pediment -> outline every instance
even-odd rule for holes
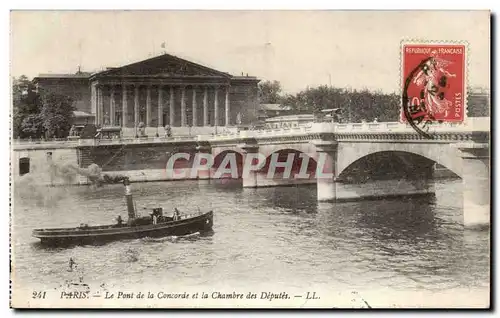
[[[107,70],[96,75],[99,76],[142,76],[146,75],[171,77],[172,76],[204,76],[227,77],[231,77],[231,75],[207,67],[169,54],[166,54],[131,64],[120,67]]]

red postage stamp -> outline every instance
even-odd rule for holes
[[[465,44],[428,44],[402,43],[402,75],[403,103],[401,118],[403,122],[409,122],[413,125],[423,127],[434,122],[464,122],[466,113],[466,58],[467,48]]]

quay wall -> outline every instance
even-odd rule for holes
[[[34,182],[38,184],[51,184],[55,185],[80,184],[80,180],[79,176],[71,172],[71,167],[78,166],[78,157],[76,148],[61,148],[51,147],[43,148],[37,147],[36,149],[28,148],[11,151],[11,178],[14,183],[23,179],[30,177],[30,182]],[[55,163],[60,169],[56,171],[52,167],[51,162]]]

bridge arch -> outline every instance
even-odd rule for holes
[[[360,158],[352,163],[337,175],[338,179],[344,182],[349,182],[362,183],[371,180],[385,180],[404,179],[409,180],[413,179],[432,178],[433,173],[434,161],[416,154],[396,151],[383,151],[376,152]]]
[[[271,167],[271,163],[274,159],[278,163],[283,163],[291,161],[290,175],[286,178],[294,179],[303,177],[301,176],[306,174],[310,175],[307,179],[311,180],[315,179],[317,163],[315,157],[308,153],[292,148],[277,148],[272,153],[267,153],[265,165],[257,172],[266,175]],[[277,166],[275,169],[275,176],[280,179],[284,177],[283,173],[287,170],[285,167]]]
[[[229,149],[225,149],[217,154],[213,159],[212,167],[211,168],[216,171],[218,169],[236,169],[237,173],[237,179],[241,178],[243,174],[243,166],[244,160],[243,156],[240,152],[233,150]],[[222,175],[221,174],[221,178],[232,178],[232,174],[226,173]],[[235,167],[231,166],[235,164],[237,165]]]
[[[259,153],[265,156],[266,158],[270,156],[274,153],[293,150],[294,151],[307,154],[309,157],[314,158],[316,153],[316,149],[314,145],[308,142],[294,142],[290,143],[285,143],[279,144],[281,143],[265,144],[259,145]]]
[[[347,169],[350,168],[364,160],[378,156],[383,156],[397,158],[400,162],[414,168],[424,165],[425,166],[435,163],[442,165],[460,177],[462,177],[462,161],[458,150],[448,145],[438,144],[433,145],[427,144],[420,145],[410,144],[383,144],[368,144],[356,144],[348,146],[344,145],[339,145],[336,168],[337,176],[348,173]],[[376,167],[371,168],[376,170]]]

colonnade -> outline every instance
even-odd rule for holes
[[[162,128],[166,125],[183,127],[192,126],[231,126],[230,97],[230,86],[214,85],[170,85],[130,84],[126,83],[119,85],[99,85],[95,84],[91,85],[92,107],[95,112],[95,125],[110,126],[135,127],[141,121],[148,127],[158,126]],[[146,88],[145,118],[141,118],[141,110],[139,90],[141,86]],[[157,110],[157,122],[153,123],[152,95],[153,88],[157,93]],[[133,93],[133,117],[128,116],[130,111],[128,104],[129,93]],[[197,93],[202,94],[202,109],[198,108]],[[220,123],[220,107],[224,107],[224,123]],[[105,104],[104,91],[109,92],[109,106]],[[220,94],[225,94],[224,104],[219,102]],[[180,107],[180,124],[175,121]],[[163,113],[168,113],[168,122],[164,122]],[[191,105],[187,105],[188,94],[191,94]],[[176,99],[180,95],[180,105],[176,105]],[[213,101],[213,105],[209,105],[209,95]],[[210,106],[213,111],[213,116],[210,116]],[[197,111],[202,111],[203,115],[199,116]],[[188,110],[191,114],[191,118],[188,118]],[[197,119],[202,116],[202,123]],[[121,95],[121,103],[119,99],[117,95]],[[168,111],[164,108],[168,105]],[[106,86],[106,90],[102,89]]]

